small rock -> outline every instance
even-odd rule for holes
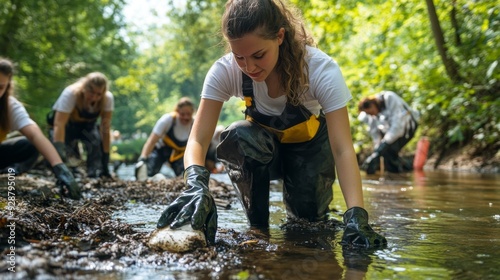
[[[154,249],[163,250],[176,253],[190,251],[200,247],[206,247],[207,245],[204,233],[198,230],[193,230],[190,224],[181,227],[177,229],[172,229],[169,227],[159,229],[155,229],[151,234],[150,238],[148,242],[149,247]]]
[[[158,173],[156,174],[152,177],[149,179],[153,182],[157,182],[164,181],[168,180],[166,176],[161,173]]]

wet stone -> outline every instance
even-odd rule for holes
[[[198,230],[193,230],[189,224],[181,227],[177,229],[172,229],[169,227],[159,229],[155,229],[151,234],[148,244],[151,248],[158,250],[163,250],[177,253],[190,251],[199,248],[207,246],[204,233]]]

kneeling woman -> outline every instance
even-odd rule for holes
[[[87,177],[100,177],[110,177],[108,166],[109,162],[110,138],[110,130],[112,114],[114,107],[114,101],[112,93],[108,91],[108,81],[104,74],[98,72],[94,72],[87,75],[71,85],[65,88],[53,107],[53,117],[48,117],[49,125],[53,125],[52,140],[61,157],[66,161],[67,154],[79,158],[78,141],[82,141],[87,153]],[[100,124],[96,123],[100,116]]]
[[[245,209],[250,226],[269,227],[269,180],[283,178],[283,193],[288,217],[317,221],[327,219],[328,206],[334,196],[332,186],[336,178],[335,168],[338,172],[339,181],[348,210],[344,214],[345,229],[342,243],[357,246],[383,246],[387,241],[368,225],[368,214],[364,207],[361,179],[352,143],[347,108],[348,101],[352,98],[336,62],[323,52],[312,46],[312,41],[299,18],[281,0],[265,1],[236,1],[228,0],[222,20],[223,35],[229,44],[230,52],[214,63],[205,78],[200,105],[186,149],[184,163],[186,167],[184,178],[189,188],[165,209],[158,222],[158,227],[170,226],[174,228],[190,223],[194,229],[204,229],[209,242],[214,243],[217,226],[217,209],[208,187],[210,172],[204,167],[205,157],[224,102],[234,96],[246,100],[246,119],[234,123],[221,133],[221,142],[217,147],[217,156],[224,165]]]
[[[181,175],[184,169],[183,158],[186,145],[193,123],[193,115],[195,111],[195,105],[188,97],[182,97],[177,104],[174,112],[164,114],[156,123],[148,139],[144,145],[136,167],[136,177],[138,177],[139,169],[146,164],[147,168],[147,174],[150,178],[159,172],[163,164],[168,162],[173,170],[176,176]],[[138,180],[143,180],[146,178],[138,178]]]
[[[54,147],[41,131],[39,127],[29,116],[25,108],[16,98],[12,96],[14,89],[12,78],[13,74],[13,64],[8,59],[0,58],[0,155],[0,173],[23,173],[30,170],[38,157],[38,151],[45,157],[52,167],[60,185],[61,185],[63,194],[75,199],[81,198],[80,190],[71,173],[61,159]],[[23,136],[7,139],[7,134],[12,131],[19,131]]]
[[[358,105],[360,113],[359,119],[367,124],[369,128],[369,132],[373,139],[374,147],[373,153],[365,160],[361,166],[368,174],[373,174],[380,167],[380,157],[384,158],[384,165],[389,172],[398,173],[412,170],[412,164],[398,155],[401,149],[414,137],[418,124],[419,113],[410,108],[408,104],[400,97],[395,93],[391,91],[383,91],[376,95],[363,98]]]

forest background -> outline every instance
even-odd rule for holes
[[[420,136],[428,136],[431,141],[431,152],[444,156],[447,151],[467,146],[472,149],[472,153],[489,157],[497,157],[500,146],[500,9],[496,0],[367,0],[313,0],[309,1],[291,0],[301,11],[319,47],[338,62],[354,98],[349,106],[353,136],[358,150],[369,147],[371,142],[363,126],[357,119],[357,102],[363,97],[384,90],[393,90],[422,114],[418,134],[406,149],[413,151]],[[169,19],[135,29],[124,19],[125,0],[4,0],[0,12],[0,55],[16,62],[16,95],[25,105],[33,119],[46,131],[45,117],[65,86],[90,72],[97,71],[105,73],[111,81],[110,88],[116,98],[112,126],[125,140],[143,132],[148,134],[161,115],[172,110],[180,96],[188,96],[199,102],[201,89],[205,75],[212,63],[226,52],[220,32],[220,20],[226,0],[184,1],[164,0],[166,14],[152,15]],[[244,104],[239,100],[232,99],[224,105],[219,122],[225,125],[243,117]],[[127,149],[122,146],[121,151],[115,147],[115,153],[126,154],[139,153],[144,139],[139,139]]]

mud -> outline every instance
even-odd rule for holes
[[[171,253],[152,250],[147,244],[151,232],[137,231],[138,224],[128,224],[111,217],[114,212],[125,209],[131,202],[148,204],[167,205],[175,199],[179,193],[186,188],[181,178],[155,182],[139,182],[133,181],[93,179],[80,179],[84,196],[83,200],[75,201],[61,196],[52,176],[46,170],[33,174],[15,176],[15,191],[8,194],[8,183],[13,180],[6,175],[0,175],[0,250],[6,260],[14,245],[15,257],[15,279],[42,278],[84,276],[102,272],[119,271],[131,266],[167,266],[171,265],[189,267],[189,271],[211,271],[215,265],[220,270],[228,271],[233,270],[256,269],[251,267],[245,268],[239,258],[246,251],[269,246],[263,233],[259,231],[238,232],[232,229],[219,227],[215,246],[199,248],[187,253]],[[236,195],[232,186],[212,180],[209,186],[219,208],[228,209],[232,203],[236,201]],[[12,268],[7,261],[0,263],[0,278],[7,276],[12,277]],[[311,223],[299,223],[283,227],[311,228]],[[333,226],[326,224],[314,226],[320,228]],[[9,225],[15,224],[14,230]]]
[[[429,170],[438,170],[445,171],[490,174],[500,174],[500,140],[498,142],[488,147],[477,147],[471,144],[465,145],[464,147],[452,149],[443,150],[430,156],[425,165],[424,169]]]

